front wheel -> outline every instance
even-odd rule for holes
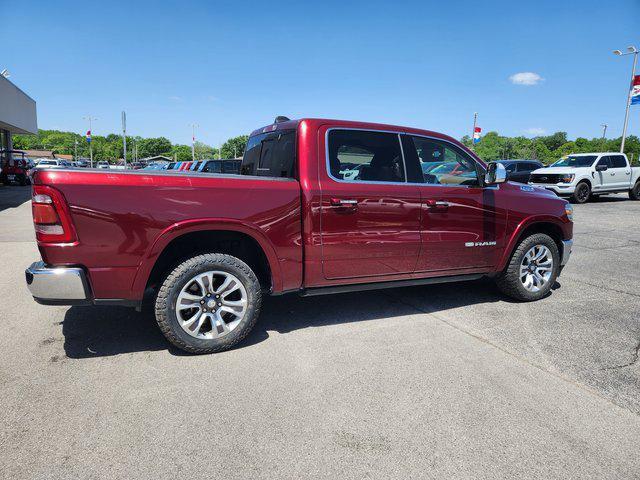
[[[227,350],[242,340],[252,329],[259,315],[262,297],[260,284],[256,276],[249,266],[238,258],[228,255],[211,253],[193,257],[178,265],[165,279],[159,290],[155,304],[155,312],[157,323],[165,336],[174,346],[191,353],[211,353]]]
[[[635,185],[629,191],[629,198],[632,200],[640,200],[640,181],[637,181]]]
[[[586,203],[589,199],[591,194],[591,189],[588,183],[584,182],[580,182],[576,187],[574,193],[571,198],[572,203],[582,204]]]
[[[534,234],[522,240],[513,253],[506,269],[496,277],[496,284],[503,293],[519,301],[536,301],[547,295],[557,278],[559,271],[560,258],[558,247],[552,238],[545,234]]]

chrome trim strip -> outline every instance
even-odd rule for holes
[[[433,184],[422,182],[408,182],[408,178],[406,166],[406,160],[402,143],[401,135],[406,135],[424,138],[448,144],[461,151],[459,146],[450,141],[436,137],[421,134],[390,130],[360,128],[350,127],[341,127],[337,126],[328,128],[325,134],[325,166],[328,177],[336,182],[357,184],[390,185],[427,186],[432,187],[455,188],[480,188],[497,189],[496,186],[484,187],[480,185],[476,186],[448,184]],[[329,132],[333,130],[343,130],[386,133],[397,134],[400,145],[404,168],[405,182],[360,181],[338,179],[331,175],[329,158],[328,141]],[[486,168],[471,156],[467,155],[467,157],[483,170],[486,171]]]
[[[325,165],[327,176],[331,179],[339,183],[358,184],[387,185],[394,185],[415,186],[420,184],[408,183],[407,178],[406,165],[400,137],[401,132],[393,131],[347,127],[329,127],[325,134]],[[368,132],[385,133],[396,134],[398,137],[398,141],[400,145],[401,154],[403,158],[403,163],[405,170],[404,174],[405,178],[404,182],[367,181],[359,181],[340,179],[337,178],[332,175],[330,167],[328,143],[329,139],[329,133],[334,130],[343,130]]]
[[[184,177],[195,178],[199,177],[231,179],[240,179],[253,180],[258,179],[270,181],[298,181],[294,178],[280,177],[273,177],[254,175],[226,174],[212,173],[189,170],[180,171],[166,170],[155,170],[144,171],[144,169],[135,170],[113,169],[106,169],[76,168],[72,169],[64,168],[42,168],[37,171],[46,171],[59,173],[68,172],[75,172],[101,174],[114,174],[135,175],[158,176]]]

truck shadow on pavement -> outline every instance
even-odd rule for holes
[[[484,280],[471,282],[412,287],[302,298],[294,294],[277,297],[266,297],[263,306],[261,316],[253,330],[235,349],[239,349],[260,343],[269,338],[269,331],[284,334],[301,329],[375,320],[386,319],[390,322],[403,322],[398,318],[409,315],[435,313],[469,305],[509,300],[499,293],[491,281]],[[190,355],[170,345],[157,327],[152,310],[148,305],[141,313],[129,308],[101,306],[97,307],[72,307],[67,311],[63,322],[64,348],[67,357],[76,359],[102,357],[137,352],[167,350],[174,355]],[[554,289],[560,288],[558,283]]]
[[[31,199],[31,186],[26,186],[0,185],[0,211],[11,208],[15,208],[28,201]]]

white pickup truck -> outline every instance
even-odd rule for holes
[[[625,154],[607,152],[605,153],[595,153],[573,154],[559,160],[550,166],[545,168],[535,170],[530,174],[529,185],[545,188],[554,192],[558,195],[571,197],[571,201],[575,203],[585,203],[593,196],[610,193],[629,192],[629,197],[633,200],[640,200],[640,167],[631,167]]]

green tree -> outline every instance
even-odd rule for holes
[[[234,137],[227,140],[222,146],[222,158],[237,158],[242,157],[248,140],[248,135],[243,135]]]

